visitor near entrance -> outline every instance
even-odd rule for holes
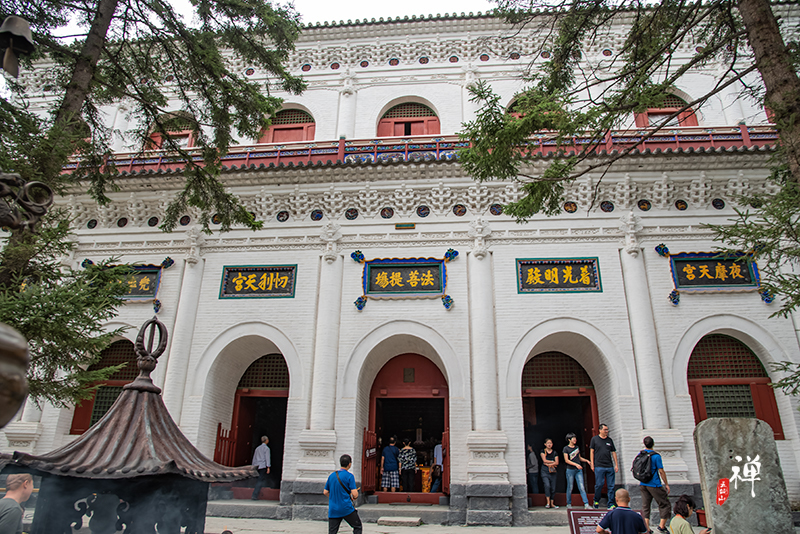
[[[669,525],[669,532],[672,534],[694,534],[694,530],[687,520],[692,514],[696,508],[694,501],[691,496],[685,494],[680,496],[674,506],[673,510],[675,514]],[[707,528],[698,534],[710,534],[712,529]]]
[[[441,441],[436,438],[436,445],[434,446],[433,453],[434,462],[431,471],[432,477],[431,493],[435,493],[441,490],[443,467],[443,451]]]
[[[22,534],[22,523],[23,509],[21,505],[29,499],[33,491],[33,479],[31,475],[27,473],[8,475],[6,482],[6,495],[0,501],[0,534]]]
[[[600,424],[598,435],[593,437],[590,443],[590,465],[595,475],[595,479],[594,508],[599,508],[601,493],[604,481],[607,487],[608,501],[608,509],[615,508],[616,504],[614,497],[615,479],[616,474],[619,470],[617,452],[613,441],[609,436],[609,427],[604,424]]]
[[[545,448],[539,453],[542,460],[541,474],[543,482],[546,499],[546,504],[545,508],[558,508],[554,501],[554,497],[556,489],[556,484],[557,468],[559,461],[558,455],[553,448],[553,439],[547,438],[544,444]]]
[[[399,455],[400,467],[400,473],[402,484],[402,488],[404,492],[414,492],[415,486],[415,480],[417,456],[416,450],[410,445],[411,441],[409,438],[403,438],[403,447],[400,451]]]
[[[267,476],[270,472],[271,462],[271,456],[270,449],[268,446],[269,440],[267,436],[261,436],[261,444],[256,449],[253,456],[252,465],[257,467],[259,476],[251,498],[253,500],[258,500],[261,489],[267,485]]]
[[[537,456],[531,445],[527,445],[527,480],[530,493],[538,493],[539,463]]]
[[[353,530],[353,534],[362,534],[362,523],[354,504],[358,496],[358,489],[356,485],[354,476],[349,472],[352,462],[352,458],[346,454],[340,457],[340,469],[330,474],[324,487],[323,494],[329,497],[329,534],[337,534],[342,520],[346,521]]]
[[[382,452],[381,463],[381,484],[384,491],[390,491],[395,492],[399,488],[400,482],[399,462],[398,457],[400,452],[396,445],[396,439],[394,436],[389,439],[389,445],[384,448]]]
[[[646,482],[640,482],[644,520],[647,526],[649,527],[652,500],[655,499],[658,505],[659,515],[660,519],[657,531],[661,533],[667,533],[666,523],[670,516],[669,487],[661,456],[653,450],[654,446],[654,440],[649,436],[644,438],[643,443],[645,448],[642,452],[650,454],[651,471],[653,474],[650,480]]]
[[[596,528],[597,534],[609,534],[609,530],[612,534],[641,534],[648,533],[649,530],[641,516],[629,508],[630,496],[628,491],[621,488],[614,494],[610,494],[609,499],[614,499],[618,506],[611,510],[605,515]]]
[[[567,508],[571,508],[571,494],[573,485],[576,481],[585,508],[589,509],[593,507],[589,503],[585,488],[584,479],[583,467],[582,463],[589,463],[589,460],[581,456],[579,447],[577,445],[577,436],[573,432],[566,435],[567,444],[562,451],[566,467],[566,478],[567,486],[566,490]]]

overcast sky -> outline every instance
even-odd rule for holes
[[[492,9],[496,5],[484,0],[439,0],[434,2],[423,0],[405,0],[393,2],[371,2],[348,0],[335,2],[328,0],[295,0],[294,4],[304,23],[311,23],[327,21],[334,21],[393,17],[409,15],[420,15],[453,13],[486,12]]]

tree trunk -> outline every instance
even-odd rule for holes
[[[738,7],[747,32],[749,43],[754,52],[757,67],[761,75],[766,90],[765,104],[774,115],[781,143],[787,157],[791,179],[795,183],[800,184],[800,111],[800,80],[793,68],[789,54],[781,35],[777,21],[771,9],[769,0],[739,0]]]

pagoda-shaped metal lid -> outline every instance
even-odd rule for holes
[[[257,476],[256,468],[252,466],[233,468],[220,465],[208,459],[189,442],[172,419],[160,395],[161,391],[153,382],[150,375],[157,363],[157,359],[165,350],[168,336],[165,325],[155,317],[145,323],[137,336],[135,347],[140,374],[134,381],[124,386],[123,391],[106,414],[75,441],[61,448],[40,456],[14,452],[12,463],[54,475],[99,479],[124,479],[134,477],[172,474],[203,482],[220,482],[233,481]],[[157,348],[153,350],[156,333],[159,337]],[[149,341],[145,347],[145,336]]]

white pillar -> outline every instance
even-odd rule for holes
[[[355,135],[355,117],[356,113],[355,109],[357,93],[353,85],[355,77],[348,68],[343,77],[343,85],[340,90],[337,126],[337,137],[341,138],[352,139]]]
[[[33,453],[37,442],[42,432],[43,428],[41,423],[42,411],[41,406],[29,397],[20,412],[15,416],[15,420],[9,424],[3,429],[10,449],[22,452]]]
[[[477,70],[472,63],[468,63],[466,67],[464,67],[465,78],[462,87],[462,122],[469,122],[475,120],[480,107],[479,103],[471,101],[472,95],[469,90],[470,87],[478,81],[477,74]]]
[[[343,260],[337,250],[337,243],[342,237],[340,225],[329,223],[322,229],[321,238],[326,244],[326,250],[321,258],[317,307],[316,335],[314,347],[313,370],[311,389],[311,405],[308,429],[302,431],[299,440],[299,445],[302,452],[297,468],[297,480],[324,480],[336,466],[334,455],[337,440],[334,428],[340,323],[343,267]]]
[[[203,275],[205,260],[199,257],[199,252],[204,240],[200,227],[194,227],[187,232],[186,243],[189,249],[184,262],[184,269],[179,302],[177,307],[176,316],[167,358],[163,392],[163,400],[175,422],[180,426],[180,421],[192,343]]]
[[[469,451],[468,472],[468,482],[474,484],[508,484],[508,465],[505,457],[508,443],[507,435],[499,427],[497,362],[492,257],[487,248],[485,240],[491,233],[489,226],[479,217],[470,224],[469,234],[474,240],[474,245],[468,256],[468,277],[472,380],[473,431],[467,436],[467,446]]]

